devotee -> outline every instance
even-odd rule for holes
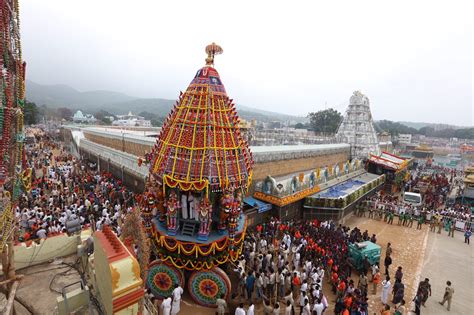
[[[451,282],[450,281],[446,281],[447,287],[445,288],[445,292],[442,300],[439,304],[444,306],[445,301],[446,302],[448,303],[447,308],[448,311],[450,311],[452,299],[453,293],[454,295],[454,290],[451,286]]]
[[[225,296],[223,295],[221,295],[216,301],[217,310],[217,314],[220,315],[224,315],[225,313],[226,307],[227,309],[227,304],[225,300]]]
[[[246,312],[244,308],[244,304],[242,303],[241,302],[235,311],[235,315],[246,315]]]
[[[385,275],[389,276],[389,268],[392,263],[392,258],[388,255],[387,255],[384,260],[385,271]]]
[[[162,308],[163,315],[170,315],[171,313],[171,307],[172,299],[169,295],[168,297],[164,299],[161,305],[161,310]]]
[[[470,244],[470,237],[472,236],[472,232],[470,228],[466,228],[464,234],[465,240],[464,242],[468,244],[469,246]]]
[[[388,296],[391,286],[390,277],[388,276],[386,276],[385,280],[382,281],[382,290],[381,299],[382,303],[386,305],[388,300]]]
[[[253,302],[250,301],[250,303],[249,307],[247,311],[247,315],[254,315],[255,313],[254,314],[255,304],[254,306]]]
[[[425,280],[420,282],[418,289],[421,293],[421,305],[425,306],[425,304],[429,296],[431,296],[431,285],[428,278],[425,278]]]
[[[175,287],[172,293],[173,298],[172,305],[171,314],[178,314],[180,310],[181,297],[184,291],[183,290],[180,286],[179,284],[175,284]]]
[[[394,315],[405,315],[406,309],[405,304],[406,304],[405,300],[402,299],[398,305],[396,305],[395,310],[395,311]]]
[[[394,284],[393,287],[392,294],[393,292],[393,297],[392,302],[393,304],[397,304],[401,302],[403,300],[404,296],[404,291],[405,287],[401,280],[397,279],[396,279]]]

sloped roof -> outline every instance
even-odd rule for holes
[[[383,152],[379,155],[375,155],[371,154],[369,159],[369,163],[371,162],[393,170],[397,171],[406,167],[407,164],[409,159],[404,158],[387,152]]]

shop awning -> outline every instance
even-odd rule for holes
[[[266,203],[249,196],[244,198],[244,202],[249,205],[258,209],[258,213],[266,212],[267,211],[272,209],[272,204]]]

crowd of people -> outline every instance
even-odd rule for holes
[[[349,254],[349,245],[365,241],[377,242],[376,235],[359,229],[336,224],[332,221],[320,222],[316,220],[309,222],[281,222],[273,217],[268,223],[259,225],[246,236],[241,258],[232,268],[237,279],[231,299],[227,301],[222,298],[217,300],[217,313],[256,315],[255,305],[266,315],[286,314],[322,315],[331,307],[336,315],[369,315],[369,297],[381,289],[382,314],[406,314],[405,287],[403,280],[403,267],[399,266],[392,272],[392,250],[389,242],[381,262],[385,268],[383,274],[378,263],[372,265],[366,257],[357,270]],[[43,133],[40,140],[26,146],[28,166],[33,169],[31,191],[23,194],[15,211],[18,224],[16,241],[26,241],[45,238],[62,233],[75,232],[88,225],[98,230],[107,224],[120,236],[120,225],[126,213],[132,209],[138,196],[128,190],[112,174],[98,172],[96,165],[86,164],[69,154],[59,142]],[[470,209],[458,204],[447,207],[438,206],[438,201],[445,202],[451,177],[435,172],[429,180],[432,195],[442,197],[430,199],[431,206],[422,208],[399,201],[398,197],[379,192],[357,208],[356,215],[375,219],[384,220],[389,224],[394,224],[394,217],[398,215],[398,226],[412,227],[415,221],[418,229],[428,220],[431,232],[440,231],[444,228],[453,236],[456,220],[470,221]],[[415,312],[419,314],[421,308],[432,293],[428,278],[420,283],[414,300]],[[160,307],[178,314],[183,289],[177,287],[173,293],[173,299],[166,299]],[[420,180],[425,168],[414,174],[405,189],[411,190]],[[448,303],[449,309],[454,291],[448,281],[442,304]],[[471,233],[470,226],[465,231],[465,241],[468,245]],[[334,295],[327,295],[330,290]]]
[[[457,201],[452,204],[447,204],[447,195],[455,184],[453,178],[459,175],[458,171],[447,169],[444,173],[440,173],[439,167],[435,167],[436,172],[426,173],[427,169],[423,164],[422,169],[426,172],[424,173],[419,170],[414,171],[412,178],[404,188],[412,190],[414,186],[421,181],[420,177],[428,183],[427,193],[423,195],[423,206],[416,206],[408,202],[404,201],[396,195],[386,194],[382,191],[378,192],[364,202],[359,204],[356,210],[356,216],[365,217],[368,211],[368,218],[380,220],[383,220],[389,224],[394,224],[395,217],[398,217],[396,224],[407,227],[412,228],[415,222],[416,229],[422,229],[423,224],[429,224],[431,231],[440,233],[443,229],[447,232],[449,236],[454,237],[454,231],[457,229],[463,231],[465,238],[465,243],[469,244],[471,235],[471,220],[472,212],[469,205],[463,205]],[[436,202],[430,197],[435,195],[440,203]]]
[[[367,315],[369,294],[376,294],[378,286],[382,286],[383,311],[390,310],[387,291],[391,286],[387,268],[384,281],[380,281],[381,277],[378,264],[373,264],[365,257],[361,267],[357,271],[349,255],[349,245],[371,239],[376,243],[376,235],[369,236],[368,230],[363,232],[356,227],[352,229],[342,225],[337,225],[333,222],[319,222],[281,223],[273,218],[268,224],[260,225],[246,237],[242,257],[234,268],[238,278],[238,285],[234,293],[229,306],[230,314],[245,314],[250,315],[254,314],[254,303],[262,304],[263,314],[313,314],[322,315],[330,306],[336,314],[351,315]],[[400,267],[395,276],[396,280],[393,290],[392,307],[404,314],[404,286],[401,282],[403,274]],[[333,291],[335,299],[323,293],[323,287]],[[237,297],[243,298],[249,302],[247,311],[244,306]]]
[[[88,225],[92,225],[96,229],[101,229],[103,225],[109,225],[120,236],[120,221],[134,204],[135,196],[122,185],[121,181],[114,178],[111,174],[98,172],[96,165],[82,163],[66,151],[59,142],[54,140],[46,134],[42,134],[41,139],[26,146],[28,168],[32,168],[31,191],[23,193],[15,210],[18,225],[16,241],[27,241],[45,238],[62,233],[73,233]]]

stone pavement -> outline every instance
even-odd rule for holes
[[[468,245],[464,243],[464,237],[462,232],[456,231],[454,238],[448,237],[447,232],[443,231],[441,234],[433,233],[428,233],[427,243],[423,263],[421,270],[420,279],[429,278],[432,286],[432,295],[427,302],[422,312],[428,314],[474,314],[474,279],[473,275],[474,261],[474,244]],[[437,303],[442,300],[447,280],[452,281],[452,286],[455,291],[454,293],[450,312],[447,311],[447,302],[444,307]]]
[[[392,226],[382,221],[356,217],[352,216],[344,223],[352,227],[357,226],[363,231],[367,228],[370,234],[375,233],[377,237],[377,243],[382,246],[381,265],[383,264],[387,242],[391,242],[393,249],[393,262],[390,272],[392,278],[397,266],[402,266],[404,273],[403,281],[406,285],[405,298],[407,305],[414,309],[411,301],[415,295],[418,283],[428,277],[432,286],[432,295],[426,303],[426,308],[422,307],[421,314],[474,314],[474,279],[473,275],[474,257],[474,244],[468,245],[464,243],[463,233],[456,230],[454,238],[448,237],[447,232],[443,230],[440,234],[429,232],[429,226],[425,224],[421,230],[416,230],[416,223],[410,228],[396,225],[398,220],[396,217]],[[447,280],[450,280],[455,291],[450,313],[446,310],[446,303],[444,308],[437,303],[442,299]],[[377,296],[369,295],[369,314],[378,312],[382,306],[379,288]]]

